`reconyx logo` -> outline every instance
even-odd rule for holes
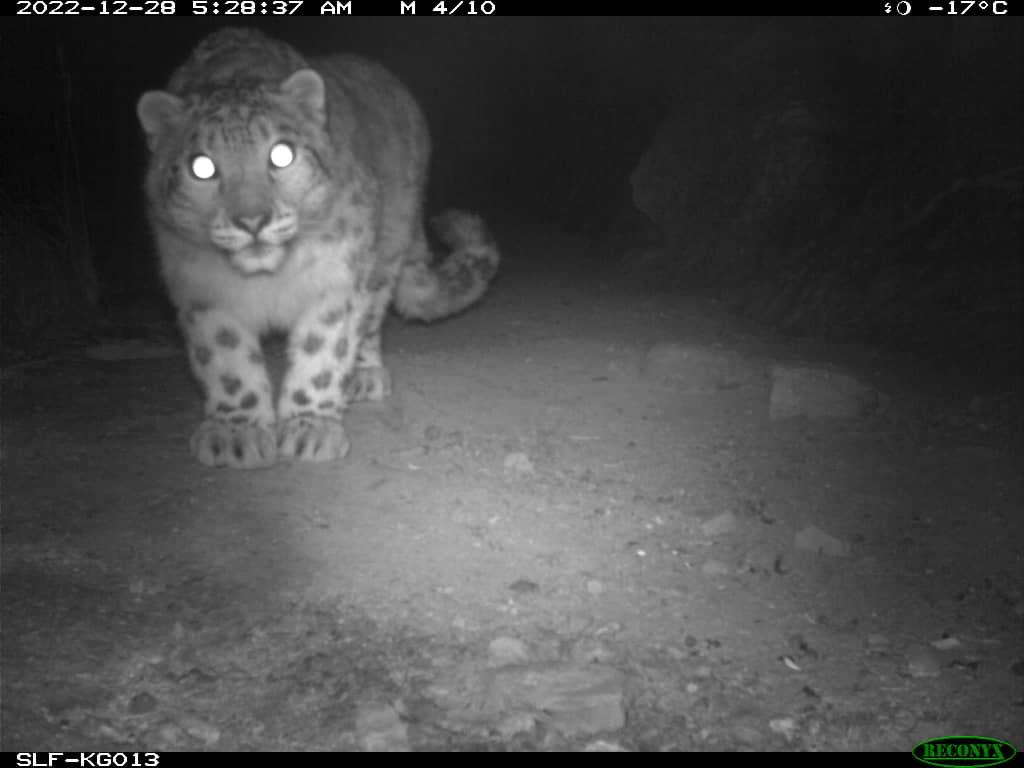
[[[1014,746],[1005,741],[987,737],[971,736],[947,736],[924,741],[916,745],[912,751],[914,757],[925,764],[942,768],[952,768],[994,766],[1008,761],[1013,758],[1017,751]]]

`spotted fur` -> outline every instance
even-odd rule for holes
[[[390,305],[409,318],[429,321],[460,311],[482,297],[498,266],[499,254],[482,220],[474,214],[451,210],[434,221],[448,253],[434,262],[423,230],[422,205],[430,144],[424,117],[406,88],[380,65],[348,54],[308,61],[290,46],[250,29],[224,29],[203,40],[171,78],[166,90],[143,93],[137,111],[151,151],[146,183],[150,219],[165,281],[189,349],[189,362],[205,394],[205,419],[192,436],[191,450],[204,465],[246,468],[266,466],[283,457],[326,462],[343,456],[349,447],[341,419],[349,401],[385,398],[392,384],[381,357],[380,325]],[[288,332],[289,365],[275,399],[261,349],[261,335],[275,328]]]

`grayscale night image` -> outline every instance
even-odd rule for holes
[[[103,0],[75,16],[51,14],[78,1],[14,2],[0,24],[0,239],[0,747],[10,752],[122,752],[134,767],[163,752],[897,752],[999,763],[1024,745],[1024,511],[1022,423],[1022,232],[1024,217],[1024,26],[1005,1],[931,15],[904,2],[873,16],[608,17],[487,15],[274,16],[275,4],[196,0],[206,16],[110,15]]]

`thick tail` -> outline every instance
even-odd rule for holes
[[[480,298],[485,292],[498,267],[500,256],[497,247],[481,217],[464,211],[450,210],[432,219],[432,224],[439,238],[449,249],[448,255],[433,265],[417,260],[404,266],[399,276],[394,295],[394,305],[398,312],[408,318],[430,321],[460,312]]]

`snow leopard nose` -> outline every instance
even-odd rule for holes
[[[259,233],[269,221],[271,217],[269,213],[264,213],[259,215],[249,216],[238,216],[233,219],[236,226],[249,232],[254,235]]]

